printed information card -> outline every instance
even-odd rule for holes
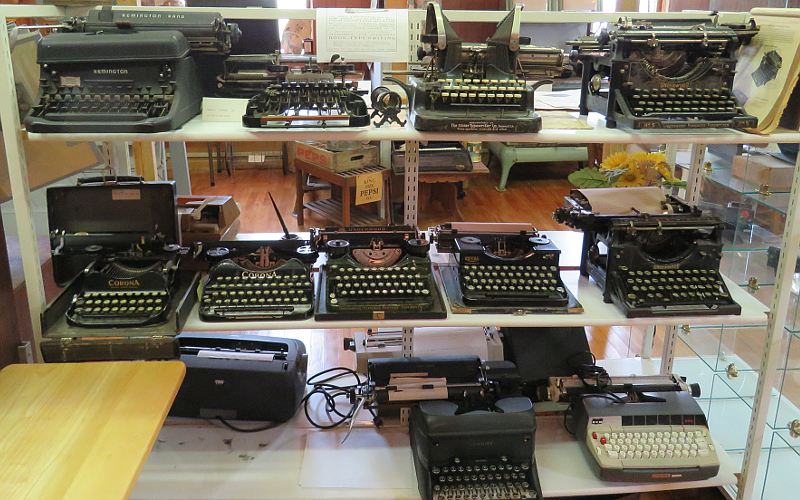
[[[328,62],[332,55],[339,54],[346,62],[407,62],[409,57],[409,38],[408,11],[404,9],[385,9],[381,10],[363,9],[319,9],[317,13],[316,23],[317,41],[317,56],[319,61]]]

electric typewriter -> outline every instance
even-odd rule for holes
[[[620,125],[636,129],[708,128],[748,128],[756,126],[758,119],[745,113],[737,100],[747,97],[734,95],[732,91],[738,48],[749,41],[758,31],[755,25],[722,25],[713,14],[692,19],[643,19],[623,17],[607,30],[602,30],[598,36],[570,42],[576,49],[572,55],[583,62],[580,114],[596,111],[605,115],[607,126],[613,128]]]
[[[553,215],[556,220],[584,232],[581,273],[592,278],[603,290],[604,300],[618,305],[628,317],[646,317],[692,315],[739,315],[742,307],[734,301],[719,271],[724,223],[718,218],[707,215],[671,196],[665,198],[659,187],[573,190],[566,199],[566,207],[557,209]]]
[[[327,261],[322,267],[317,296],[315,315],[319,320],[340,320],[425,319],[446,317],[446,310],[432,272],[428,241],[421,238],[416,230],[407,226],[390,226],[378,228],[365,227],[331,228],[313,231],[312,238],[319,249],[327,253]]]
[[[65,288],[42,315],[43,340],[41,346],[46,361],[73,361],[123,359],[154,359],[175,357],[178,351],[174,336],[184,323],[193,304],[193,296],[197,283],[196,272],[183,270],[180,264],[187,249],[181,247],[175,205],[174,185],[170,183],[145,183],[138,180],[107,182],[103,179],[90,179],[76,187],[53,187],[47,191],[52,260],[55,282]]]
[[[289,232],[270,192],[268,193],[284,233],[283,239],[272,241],[250,241],[220,242],[212,244],[198,244],[197,253],[212,265],[203,288],[199,313],[203,321],[257,320],[272,319],[304,319],[313,313],[313,282],[311,278],[311,268],[316,261],[318,254],[308,241],[299,239],[296,235]]]
[[[548,391],[551,400],[570,404],[566,422],[572,426],[576,438],[584,444],[583,448],[592,467],[600,478],[607,481],[662,482],[701,480],[716,476],[719,470],[720,464],[708,427],[707,419],[695,398],[700,396],[700,387],[674,375],[609,377],[599,379],[582,379],[576,376],[567,378],[555,377],[550,379]]]
[[[527,46],[531,39],[519,36],[521,7],[517,6],[498,24],[495,34],[483,44],[473,44],[462,42],[437,3],[428,3],[426,19],[420,39],[423,45],[418,53],[419,58],[431,57],[422,77],[410,77],[410,85],[393,78],[386,79],[401,85],[409,97],[409,118],[417,130],[477,132],[539,132],[542,118],[534,111],[534,89],[550,81],[542,80],[532,87],[517,75],[518,56],[521,51],[535,51],[539,48]]]
[[[159,132],[178,128],[200,111],[202,95],[195,62],[190,55],[189,46],[184,36],[178,31],[134,32],[121,33],[52,33],[39,41],[37,61],[41,67],[39,98],[24,121],[27,131],[34,132],[76,133],[87,132]]]
[[[526,308],[556,310],[565,310],[574,300],[562,281],[559,271],[560,250],[544,235],[537,232],[530,224],[510,223],[447,223],[433,229],[438,253],[453,253],[457,255],[457,286],[447,287],[455,279],[444,276],[452,271],[444,266],[440,267],[451,304],[462,304],[466,307],[476,308],[487,307],[521,313]],[[454,301],[449,292],[454,288],[458,289]]]

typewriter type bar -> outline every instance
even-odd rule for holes
[[[569,302],[569,295],[559,273],[559,260],[560,250],[545,236],[539,233],[528,224],[512,224],[470,223],[466,225],[451,223],[437,227],[436,231],[437,251],[454,251],[458,256],[459,284],[463,302],[469,306],[499,306],[566,307]]]
[[[283,82],[272,84],[263,91],[250,99],[242,119],[244,126],[254,128],[321,127],[355,127],[368,126],[370,122],[366,103],[350,84],[325,80],[319,81]]]
[[[128,10],[116,10],[109,5],[90,10],[86,16],[69,18],[64,21],[69,31],[92,33],[118,33],[164,31],[180,31],[187,40],[193,52],[228,54],[241,35],[238,26],[234,23],[226,23],[219,13],[186,11],[178,13],[144,9]]]
[[[606,215],[592,212],[591,197],[606,194],[617,197],[621,206],[625,205],[626,192],[649,190],[663,199],[659,188],[612,188],[613,193],[597,193],[604,190],[574,190],[566,199],[566,208],[557,209],[553,216],[559,221],[584,232],[581,269],[583,275],[592,277],[603,290],[604,300],[618,305],[628,317],[644,317],[710,315],[739,315],[742,307],[733,300],[719,270],[722,248],[722,232],[725,224],[716,217],[705,215],[673,197],[664,198],[659,213],[643,211],[637,215]]]
[[[418,237],[416,230],[406,227],[390,227],[386,228],[344,228],[340,230],[325,229],[316,233],[315,240],[318,248],[327,253],[328,260],[322,267],[315,314],[319,320],[334,320],[433,319],[446,317],[446,311],[433,275],[429,255],[429,242]]]
[[[43,38],[38,45],[38,62],[41,67],[39,98],[24,121],[27,131],[34,132],[74,133],[89,132],[158,132],[176,129],[200,112],[202,93],[195,62],[189,53],[189,46],[183,35],[176,31],[121,33],[54,33]]]
[[[396,79],[388,79],[403,86],[409,98],[409,118],[417,130],[479,132],[539,132],[542,120],[534,111],[534,91],[537,86],[549,82],[544,80],[533,86],[528,85],[522,76],[517,75],[519,52],[534,53],[536,49],[520,44],[531,40],[519,37],[521,7],[515,7],[498,25],[495,34],[484,44],[471,44],[463,42],[452,28],[438,4],[428,3],[426,20],[421,37],[423,48],[419,55],[421,59],[426,56],[432,56],[432,64],[424,69],[424,76],[410,78],[411,85]],[[544,58],[535,58],[537,62],[554,61],[561,67],[560,49],[553,53]]]
[[[292,320],[308,318],[313,312],[313,282],[311,278],[311,268],[317,258],[317,252],[308,245],[308,240],[288,240],[253,242],[228,242],[203,246],[203,258],[212,264],[200,301],[200,317],[204,321],[267,320]]]
[[[583,62],[580,110],[583,115],[593,111],[605,114],[608,127],[622,126],[635,129],[748,128],[757,126],[757,119],[744,112],[732,90],[738,48],[749,41],[758,31],[754,25],[740,26],[720,25],[712,15],[695,19],[638,19],[624,18],[595,37],[571,42],[575,48],[574,56]]]

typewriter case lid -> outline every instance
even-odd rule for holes
[[[89,33],[81,32],[53,33],[41,39],[38,46],[37,63],[44,64],[73,63],[107,61],[111,62],[134,61],[157,61],[179,59],[189,56],[190,48],[189,43],[180,31],[126,31],[114,33]]]
[[[181,244],[176,205],[176,194],[174,182],[137,182],[96,183],[73,186],[60,186],[47,189],[48,228],[51,235],[55,232],[119,234],[122,241],[136,234],[152,236],[159,235],[164,245]],[[73,249],[60,255],[54,252],[52,261],[54,277],[57,283],[62,284],[72,279],[102,253],[96,252],[83,252]]]

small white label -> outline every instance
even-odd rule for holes
[[[115,189],[111,191],[112,195],[112,200],[117,201],[136,201],[141,200],[141,191],[138,189]]]
[[[65,87],[77,87],[81,86],[81,78],[78,76],[60,76],[60,86]]]
[[[246,99],[204,97],[202,105],[202,120],[206,122],[235,122],[241,124],[242,117],[246,110],[248,100]]]

